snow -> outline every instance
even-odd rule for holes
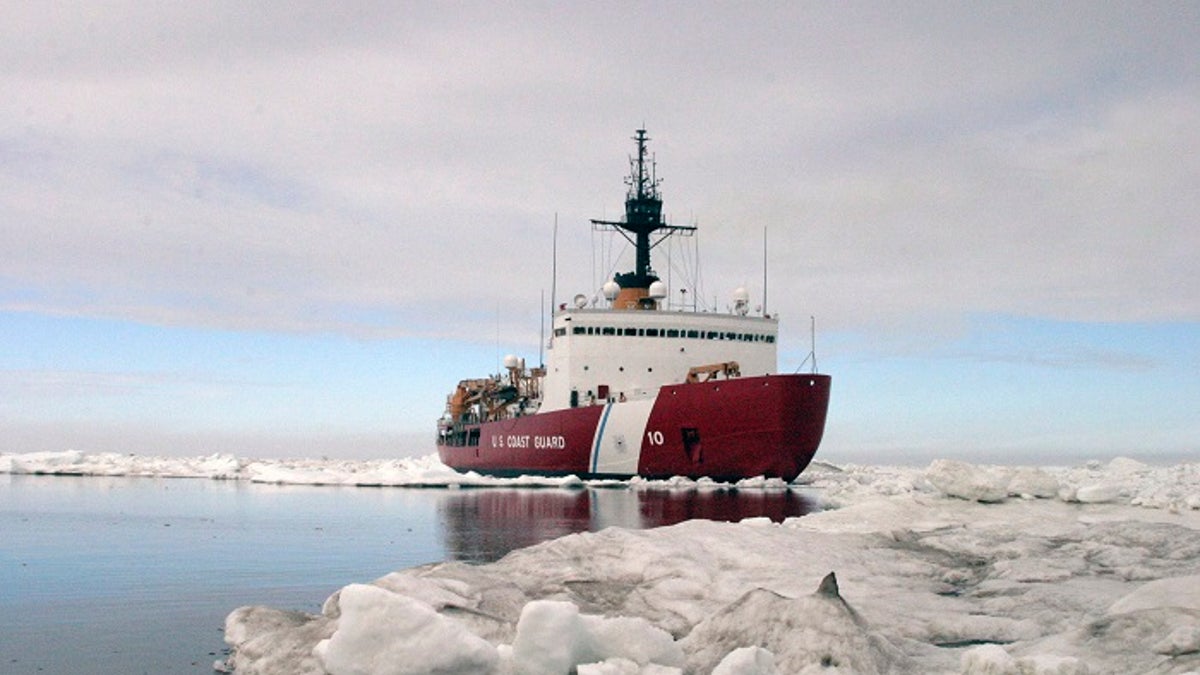
[[[225,636],[234,653],[217,667],[243,673],[579,673],[583,675],[714,673],[733,675],[869,673],[994,673],[999,674],[1200,673],[1200,462],[1158,466],[1120,459],[1068,467],[1003,467],[942,460],[923,468],[814,463],[792,487],[762,479],[741,484],[742,489],[799,489],[819,502],[823,511],[776,523],[758,517],[734,524],[694,520],[652,530],[613,529],[574,534],[520,550],[486,566],[450,562],[397,571],[369,583],[352,583],[331,596],[317,615],[265,607],[240,607],[227,616]],[[69,452],[0,456],[0,472],[85,475],[148,475],[330,485],[462,486],[581,485],[577,479],[494,479],[453,473],[430,458],[367,462],[332,460],[255,461],[220,455],[200,458],[155,458]],[[629,487],[706,489],[712,482],[676,479],[664,482],[630,481]]]

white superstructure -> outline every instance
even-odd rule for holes
[[[742,375],[763,375],[776,373],[778,320],[774,318],[725,314],[636,309],[591,309],[565,308],[556,313],[543,386],[542,412],[611,401],[632,400],[653,397],[662,385],[683,383],[692,368],[734,363]]]

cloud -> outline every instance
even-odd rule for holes
[[[589,217],[617,215],[629,135],[642,122],[650,128],[668,210],[677,222],[698,222],[706,288],[760,285],[762,227],[769,231],[772,304],[788,318],[818,314],[827,328],[853,329],[953,321],[962,312],[993,312],[1081,321],[1195,321],[1200,318],[1200,287],[1191,282],[1189,253],[1200,249],[1200,156],[1197,9],[1186,4],[975,8],[784,5],[470,5],[450,11],[434,6],[212,3],[167,8],[131,3],[89,12],[66,6],[16,10],[1,34],[0,126],[0,309],[113,317],[149,323],[378,336],[421,335],[478,339],[482,323],[535,339],[539,292],[549,287],[549,228],[559,214],[561,287],[563,299],[592,285]]]

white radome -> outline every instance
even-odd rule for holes
[[[738,287],[733,293],[734,312],[740,316],[747,316],[749,309],[749,301],[750,299],[748,291],[743,287]]]

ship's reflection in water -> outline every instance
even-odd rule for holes
[[[733,522],[752,517],[766,517],[776,522],[817,510],[816,501],[791,489],[775,490],[699,489],[690,490],[589,488],[575,489],[514,489],[488,488],[450,491],[439,500],[438,511],[443,532],[447,559],[478,563],[495,561],[511,551],[572,533],[601,530],[613,526],[635,529],[645,529],[697,519]]]

